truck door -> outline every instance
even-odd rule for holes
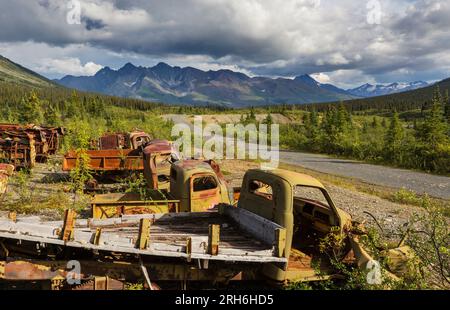
[[[221,196],[219,183],[216,177],[211,174],[203,173],[194,175],[190,179],[190,206],[191,212],[199,212],[206,211],[212,208],[216,205],[221,202]]]

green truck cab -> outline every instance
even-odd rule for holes
[[[313,177],[303,174],[280,169],[270,170],[252,169],[245,174],[237,207],[245,209],[285,228],[285,237],[277,239],[284,241],[284,249],[281,255],[287,259],[287,263],[284,267],[276,264],[264,264],[259,271],[258,275],[279,282],[315,281],[328,279],[337,276],[335,269],[329,261],[329,257],[320,250],[320,244],[324,237],[332,233],[339,234],[343,237],[345,254],[342,258],[348,263],[354,263],[358,268],[369,270],[375,261],[359,240],[360,236],[365,234],[364,228],[358,223],[353,221],[349,214],[336,206],[322,183]],[[385,270],[385,274],[394,280],[403,275],[404,268],[413,255],[410,248],[401,244],[386,251],[381,255],[393,264],[391,269]]]
[[[265,170],[253,169],[246,172],[243,181],[238,206],[276,223],[285,228],[286,232],[285,240],[284,255],[289,261],[285,270],[275,265],[265,265],[262,271],[265,276],[276,281],[283,281],[314,280],[318,277],[312,265],[322,259],[318,249],[319,239],[330,233],[333,227],[339,227],[342,231],[345,225],[351,224],[350,215],[336,207],[323,185],[316,179],[307,175],[284,170]],[[323,271],[328,266],[321,266]]]

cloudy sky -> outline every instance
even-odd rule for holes
[[[92,75],[104,66],[119,68],[127,62],[150,67],[161,61],[180,66],[191,66],[206,70],[226,68],[254,75],[293,77],[302,74],[312,74],[316,79],[343,87],[350,87],[365,83],[424,80],[432,81],[450,77],[450,1],[445,0],[265,0],[89,0],[0,0],[0,54],[51,78],[57,78],[67,74],[80,75]]]

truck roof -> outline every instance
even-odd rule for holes
[[[165,140],[162,140],[157,139],[150,141],[144,148],[143,152],[147,155],[153,153],[159,152],[160,153],[170,153],[175,152],[175,151],[172,145],[169,141]]]
[[[195,171],[197,173],[201,172],[210,173],[215,173],[211,166],[207,163],[201,160],[195,160],[189,159],[187,160],[183,160],[173,163],[173,167],[178,170],[183,170],[187,174],[188,174]]]
[[[325,188],[323,184],[319,181],[313,177],[308,175],[296,172],[286,170],[282,169],[272,169],[270,170],[261,170],[266,173],[275,175],[285,180],[293,186],[298,185],[315,187],[324,189]],[[251,170],[258,171],[262,171],[259,169],[253,169]]]

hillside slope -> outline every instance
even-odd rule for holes
[[[37,87],[52,87],[56,86],[53,82],[38,74],[13,62],[8,59],[4,57],[0,56],[0,82],[4,82],[13,83],[21,85]]]

